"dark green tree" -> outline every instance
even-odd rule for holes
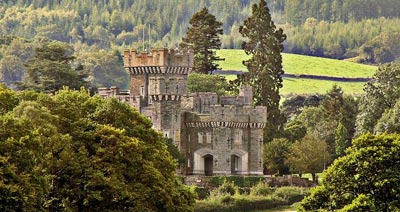
[[[250,59],[243,62],[249,71],[243,79],[243,83],[247,83],[253,87],[254,99],[255,104],[266,106],[268,111],[267,118],[268,123],[265,131],[266,141],[270,141],[277,133],[283,125],[283,118],[279,108],[280,97],[279,90],[282,86],[282,74],[284,73],[282,65],[282,59],[283,43],[286,38],[286,36],[281,28],[277,30],[275,25],[271,18],[271,16],[265,0],[260,0],[259,4],[254,4],[252,8],[252,15],[244,21],[244,25],[240,26],[239,31],[247,41],[242,43],[242,47],[247,54],[252,56]]]
[[[208,75],[196,73],[191,73],[188,77],[188,91],[191,92],[214,92],[218,94],[218,95],[222,95],[226,94],[229,89],[230,84],[227,81],[224,76],[218,75]]]
[[[271,142],[264,144],[264,151],[263,155],[264,163],[264,167],[268,169],[267,170],[273,174],[279,175],[288,174],[289,172],[289,166],[285,163],[286,155],[288,154],[290,146],[293,144],[286,139],[284,138],[279,138],[277,139],[273,139]]]
[[[88,83],[86,80],[87,74],[81,65],[72,68],[72,61],[75,59],[72,55],[72,51],[66,44],[59,42],[48,42],[36,49],[34,57],[28,60],[26,64],[26,72],[23,81],[17,85],[19,89],[29,89],[49,93],[53,93],[60,89],[64,86],[68,86],[72,89],[78,89],[81,87],[87,87]]]
[[[367,83],[364,87],[364,93],[360,100],[358,108],[359,112],[356,119],[356,136],[369,132],[373,133],[377,123],[379,119],[381,119],[383,113],[387,110],[393,108],[396,103],[400,98],[400,92],[399,88],[400,80],[400,64],[393,63],[380,66],[378,70],[374,75],[372,80]]]
[[[361,136],[353,141],[352,147],[346,150],[346,155],[336,160],[324,173],[324,180],[322,185],[312,190],[311,195],[302,201],[299,211],[400,211],[400,204],[399,200],[400,196],[399,178],[400,172],[400,153],[400,134],[388,134],[375,135],[367,134]]]
[[[194,50],[194,63],[193,70],[198,73],[209,74],[214,70],[218,68],[218,64],[216,62],[222,59],[217,56],[215,50],[221,48],[221,41],[219,36],[223,34],[222,23],[216,20],[215,16],[209,13],[208,9],[205,7],[198,12],[193,15],[189,22],[191,26],[188,28],[186,36],[182,39],[182,43],[180,45],[181,48],[188,48]]]

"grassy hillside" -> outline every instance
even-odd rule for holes
[[[378,67],[338,60],[291,54],[283,54],[283,66],[286,74],[304,74],[351,78],[360,77],[371,77]],[[361,94],[364,83],[356,82],[339,82],[319,80],[303,79],[294,79],[284,78],[284,86],[280,92],[284,95],[289,94],[324,93],[328,90],[335,84],[340,85],[346,94]],[[224,70],[246,70],[245,66],[243,66],[242,61],[250,57],[241,50],[222,49],[217,52],[220,57],[225,58],[225,61],[220,61],[220,68]],[[236,76],[229,76],[228,79],[234,78]]]

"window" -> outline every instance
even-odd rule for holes
[[[163,135],[164,133],[164,137],[165,137],[169,138],[169,131],[164,131]]]
[[[239,157],[235,156],[233,158],[234,167],[234,171],[238,171],[239,169]]]
[[[242,143],[243,131],[241,130],[237,130],[235,134],[234,143],[236,144],[240,144]]]
[[[207,132],[206,135],[206,141],[207,143],[211,143],[212,141],[212,136],[211,132]]]
[[[203,143],[203,133],[199,132],[198,135],[198,143]]]
[[[141,86],[140,89],[140,95],[143,96],[145,95],[145,91],[144,86]]]

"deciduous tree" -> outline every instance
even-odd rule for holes
[[[385,134],[377,135],[365,134],[353,141],[353,146],[346,151],[346,155],[336,160],[324,173],[324,180],[322,185],[312,190],[311,195],[302,201],[300,211],[315,211],[319,210],[334,211],[400,211],[400,205],[399,201],[400,195],[399,179],[400,171],[400,157],[399,153],[400,149],[400,135],[396,134],[389,135]]]
[[[286,162],[292,170],[302,173],[311,173],[315,182],[316,180],[316,176],[315,174],[323,171],[326,165],[329,161],[329,154],[327,150],[327,145],[324,141],[319,139],[314,135],[310,134],[305,136],[302,140],[296,142],[291,146],[287,155],[286,154],[287,159]]]
[[[73,91],[64,88],[53,95],[43,94],[33,94],[27,91],[22,93],[4,92],[4,88],[0,86],[0,97],[10,96],[16,98],[15,102],[8,104],[6,110],[0,113],[0,195],[0,209],[6,211],[13,208],[23,211],[169,211],[189,211],[193,202],[193,195],[178,182],[175,176],[176,165],[168,151],[163,136],[151,128],[151,122],[133,108],[114,99],[103,99],[98,96],[91,97],[87,90]]]
[[[393,107],[400,98],[400,92],[399,88],[400,82],[400,64],[393,63],[380,66],[378,70],[374,75],[372,80],[367,83],[364,88],[364,93],[360,100],[358,109],[360,111],[357,116],[356,123],[356,136],[369,132],[373,133],[376,125],[378,121],[382,116],[385,110],[393,108]]]

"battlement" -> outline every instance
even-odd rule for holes
[[[136,50],[128,49],[124,50],[124,67],[128,68],[133,67],[155,67],[148,70],[158,71],[156,67],[184,67],[191,68],[193,65],[193,51],[189,50],[180,50],[168,49],[164,48],[162,49],[154,49],[149,52],[146,51],[142,52],[137,52]],[[145,71],[145,69],[136,69],[139,70]]]

